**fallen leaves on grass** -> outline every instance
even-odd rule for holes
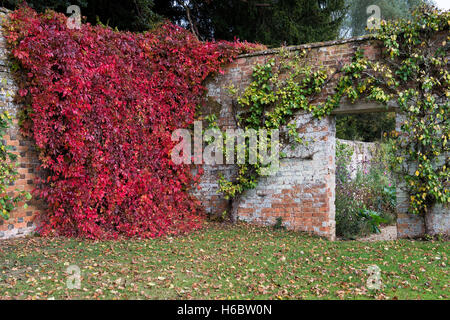
[[[426,242],[403,240],[388,242],[332,242],[302,234],[243,225],[229,226],[210,224],[206,228],[187,236],[168,239],[112,241],[84,241],[60,238],[31,238],[0,241],[0,299],[7,299],[430,299],[449,299],[448,242],[430,241]],[[379,290],[369,290],[366,285],[368,277],[367,268],[374,265],[380,267],[382,286]],[[66,283],[69,276],[66,271],[70,265],[79,266],[81,273],[81,289],[68,289]]]

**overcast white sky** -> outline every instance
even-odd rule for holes
[[[438,7],[441,9],[449,10],[450,8],[450,0],[434,0]]]

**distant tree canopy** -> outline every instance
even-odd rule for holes
[[[217,39],[232,40],[236,37],[242,40],[262,43],[269,46],[291,45],[335,39],[338,35],[340,27],[346,13],[345,0],[205,0],[173,1],[177,4],[168,8],[165,0],[155,0],[154,11],[179,23],[185,23],[186,28],[191,28],[201,39]]]
[[[381,19],[387,20],[391,20],[410,17],[415,7],[424,4],[433,4],[432,0],[345,0],[348,7],[347,15],[342,25],[341,36],[346,38],[364,35],[369,32],[366,28],[369,15],[366,10],[371,5],[376,5],[380,7]],[[393,114],[385,113],[377,114],[365,114],[340,116],[336,118],[336,134],[338,138],[350,140],[357,140],[370,142],[380,140],[383,133],[392,131],[395,127],[395,118]]]
[[[26,2],[37,11],[43,11],[48,8],[65,13],[69,5],[80,5],[82,16],[86,17],[88,22],[94,24],[100,21],[104,24],[120,30],[143,31],[151,29],[158,22],[168,19],[177,24],[193,31],[199,39],[204,40],[215,39],[232,40],[236,37],[242,40],[261,43],[271,46],[290,45],[335,39],[339,33],[340,27],[346,13],[345,0],[175,0],[171,1],[163,0],[134,0],[130,1],[112,0],[30,0]],[[24,0],[0,0],[2,6],[13,9]]]
[[[120,30],[141,31],[149,30],[159,23],[167,19],[178,25],[189,29],[201,40],[232,40],[236,38],[253,42],[257,42],[273,47],[331,40],[341,37],[361,36],[367,33],[366,27],[368,15],[366,11],[369,5],[378,5],[381,10],[381,18],[385,20],[408,17],[416,6],[424,3],[433,4],[433,0],[170,0],[132,0],[128,1],[118,0],[28,0],[27,3],[37,11],[43,11],[48,8],[65,13],[69,5],[80,5],[82,16],[86,17],[87,22],[94,24],[99,22]],[[337,137],[345,139],[371,141],[379,139],[383,132],[393,131],[394,123],[392,116],[383,113],[375,115],[349,115],[337,118]],[[16,8],[24,0],[0,0],[0,5],[12,9]]]
[[[129,1],[117,0],[29,0],[25,1],[21,0],[0,0],[1,6],[11,9],[15,8],[22,3],[25,2],[37,11],[42,13],[47,8],[59,12],[66,13],[67,9],[70,5],[78,5],[81,9],[81,14],[86,17],[87,21],[94,25],[100,22],[104,24],[120,30],[139,31],[143,31],[151,29],[155,23],[161,21],[162,17],[158,16],[152,9],[153,5],[153,0],[133,0]]]
[[[364,35],[368,33],[366,29],[367,24],[367,20],[370,15],[366,11],[369,6],[376,5],[380,8],[381,19],[388,20],[392,20],[400,18],[406,18],[410,17],[414,8],[423,4],[433,4],[433,0],[346,0],[346,4],[348,8],[347,15],[342,26],[342,30],[341,35],[345,37],[354,37]]]
[[[395,128],[395,113],[372,113],[368,114],[346,115],[336,116],[336,135],[338,139],[355,140],[369,142],[382,140],[384,133],[391,133]]]

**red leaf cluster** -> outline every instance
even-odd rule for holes
[[[188,165],[175,165],[169,156],[174,144],[171,140],[173,130],[189,126],[193,122],[196,105],[201,104],[205,89],[201,84],[209,74],[219,71],[219,67],[252,46],[237,42],[200,42],[184,29],[168,24],[147,33],[118,32],[99,26],[83,25],[81,29],[68,29],[64,15],[53,12],[38,14],[27,6],[10,13],[10,20],[6,28],[8,42],[25,75],[19,93],[29,106],[29,125],[26,130],[33,137],[40,151],[41,169],[47,172],[36,191],[37,195],[46,200],[49,209],[39,216],[39,232],[43,235],[52,234],[96,239],[115,238],[121,236],[145,238],[187,232],[201,226],[203,216],[197,200],[188,192],[196,181]]]

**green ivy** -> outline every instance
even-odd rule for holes
[[[288,135],[284,143],[304,142],[298,134],[295,123],[290,123],[296,112],[301,110],[310,112],[318,119],[328,115],[339,106],[344,96],[354,103],[358,98],[385,104],[395,100],[406,120],[397,136],[394,149],[396,153],[396,170],[406,181],[407,191],[410,195],[411,213],[424,215],[436,203],[448,204],[450,202],[448,142],[450,138],[448,97],[450,96],[449,86],[450,76],[448,70],[448,31],[450,23],[449,12],[441,12],[432,7],[424,6],[416,10],[412,20],[383,21],[375,38],[384,44],[382,57],[376,61],[369,61],[361,49],[356,52],[352,62],[331,74],[321,67],[317,72],[305,63],[306,52],[296,53],[282,51],[277,58],[269,59],[266,63],[254,66],[251,83],[236,100],[243,111],[236,114],[238,127],[259,130],[277,129],[286,126]],[[232,180],[227,180],[222,176],[219,181],[219,191],[224,193],[227,198],[236,197],[244,191],[256,187],[260,173],[260,165],[239,165],[238,176]],[[337,73],[339,75],[332,95],[328,96],[323,104],[313,104],[314,99],[320,94]],[[237,95],[236,88],[230,88],[230,93]],[[444,34],[444,40],[436,40],[440,34]]]
[[[3,137],[10,126],[12,122],[12,118],[7,111],[0,114],[0,136],[1,140],[0,149],[0,217],[6,220],[8,220],[10,216],[10,212],[16,208],[19,202],[27,200],[31,200],[31,194],[27,192],[16,189],[16,195],[12,196],[8,195],[7,190],[8,186],[14,183],[18,176],[18,172],[15,168],[18,164],[16,163],[17,155],[10,152],[11,148],[12,147],[5,144]],[[26,208],[26,204],[23,206]]]
[[[398,105],[405,120],[401,127],[401,131],[394,146],[396,154],[397,170],[402,176],[406,183],[406,190],[410,196],[410,211],[415,214],[425,215],[437,202],[446,205],[450,204],[449,180],[450,176],[448,155],[449,149],[448,141],[450,137],[449,106],[448,99],[450,95],[449,86],[450,76],[448,70],[448,50],[450,15],[448,11],[443,13],[431,7],[423,7],[415,12],[412,20],[401,20],[387,23],[383,22],[376,38],[382,41],[386,50],[386,57],[378,63],[371,64],[372,70],[377,72],[376,80],[382,84],[379,89],[390,93],[397,100]]]

